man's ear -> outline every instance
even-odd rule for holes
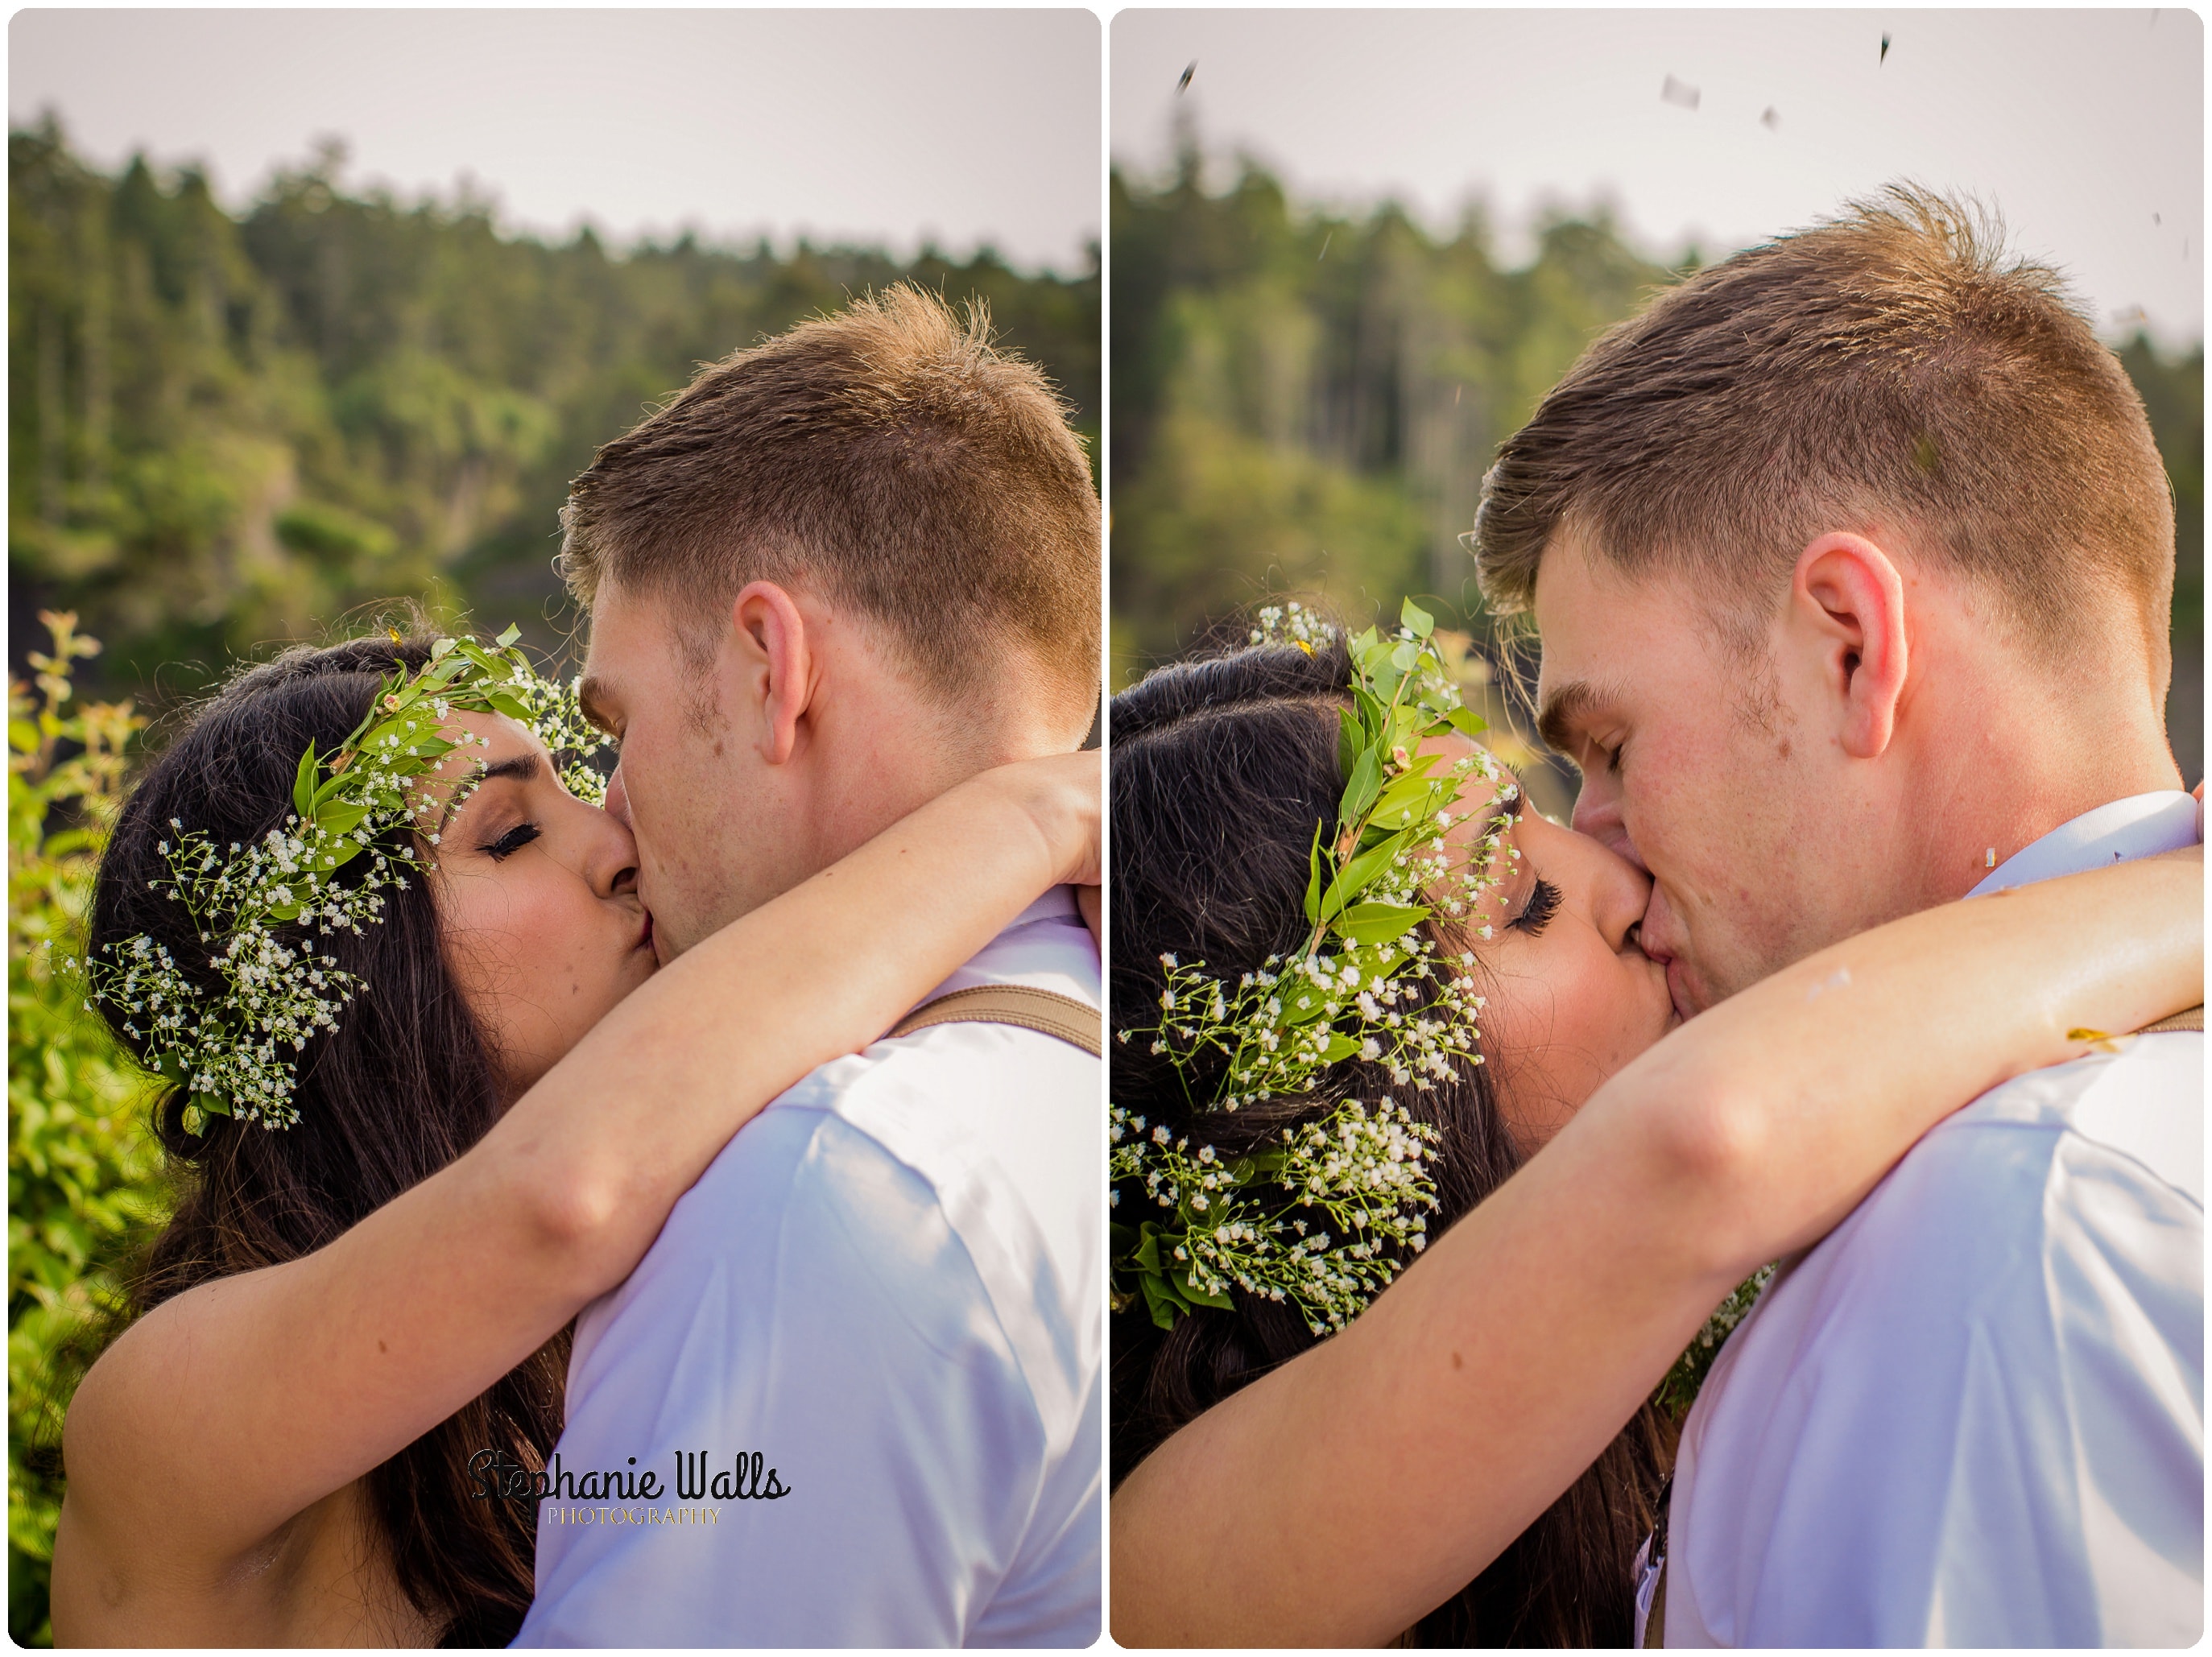
[[[1809,646],[1838,721],[1838,736],[1844,751],[1856,758],[1875,758],[1886,750],[1893,734],[1897,707],[1905,683],[1909,656],[1903,581],[1894,564],[1880,545],[1861,535],[1831,531],[1814,539],[1802,551],[1794,575],[1786,628]]]
[[[805,621],[787,592],[774,583],[757,580],[744,586],[732,603],[732,640],[742,706],[751,714],[762,757],[771,765],[789,762],[798,747],[799,725],[812,700],[817,665]]]

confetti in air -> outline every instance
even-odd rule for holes
[[[1778,130],[1779,118],[1777,110],[1772,106],[1768,106],[1760,118],[1761,123],[1771,130]]]
[[[1698,108],[1700,101],[1699,89],[1683,82],[1670,74],[1665,76],[1661,94],[1662,100],[1694,111]]]
[[[1195,62],[1194,59],[1182,72],[1178,83],[1177,90],[1179,94],[1187,90],[1192,81],[1195,68]]]
[[[1878,65],[1886,62],[1887,55],[1891,45],[1891,37],[1886,33],[1881,38]]]

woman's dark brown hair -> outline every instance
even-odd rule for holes
[[[1164,986],[1159,956],[1170,952],[1231,980],[1303,943],[1309,850],[1316,822],[1334,820],[1345,781],[1338,755],[1338,711],[1352,674],[1345,651],[1259,646],[1161,669],[1111,703],[1111,1002],[1118,1027],[1149,1024]],[[1647,1404],[1583,1476],[1482,1573],[1407,1633],[1419,1645],[1626,1645],[1632,1632],[1632,1557],[1649,1528],[1674,1440],[1668,1423]],[[1195,1119],[1170,1061],[1136,1040],[1113,1048],[1115,1102],[1233,1154],[1288,1125],[1318,1120],[1342,1098],[1391,1096],[1440,1130],[1436,1173],[1447,1226],[1495,1190],[1520,1164],[1484,1068],[1463,1067],[1460,1079],[1429,1092],[1393,1089],[1382,1071],[1355,1062],[1337,1065],[1316,1093]],[[1234,1290],[1235,1311],[1201,1310],[1163,1332],[1139,1302],[1113,1315],[1112,1474],[1117,1484],[1170,1434],[1233,1392],[1316,1344],[1297,1309]],[[1195,1071],[1190,1096],[1206,1099],[1219,1078]],[[1146,1201],[1140,1188],[1121,1193],[1121,1208]]]
[[[455,1160],[490,1128],[502,1107],[493,1050],[445,964],[439,916],[426,883],[387,891],[379,923],[317,940],[364,986],[331,1031],[317,1035],[299,1059],[298,1123],[276,1132],[218,1115],[187,1125],[184,1090],[169,1087],[155,1104],[155,1124],[179,1190],[174,1217],[152,1245],[131,1287],[134,1314],[212,1279],[298,1259],[331,1242],[366,1216]],[[386,674],[428,663],[428,640],[378,638],[295,651],[233,678],[153,762],[120,815],[97,877],[89,944],[95,951],[148,934],[214,994],[221,988],[184,906],[149,883],[168,876],[158,844],[182,829],[204,831],[216,847],[255,842],[285,820],[301,753],[333,753],[366,714]],[[403,1590],[448,1645],[504,1645],[517,1632],[532,1597],[535,1504],[473,1496],[469,1459],[485,1448],[535,1471],[561,1431],[566,1333],[368,1475],[370,1511]],[[123,1031],[121,1010],[102,1006],[111,1027],[143,1059],[143,1045]],[[370,859],[359,859],[339,878],[358,877]]]

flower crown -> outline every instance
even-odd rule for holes
[[[555,756],[563,783],[577,796],[597,802],[605,791],[586,762],[606,740],[582,718],[575,689],[540,679],[516,645],[512,626],[489,648],[468,638],[439,638],[420,672],[395,671],[385,683],[366,717],[333,755],[320,757],[311,743],[298,762],[291,814],[258,844],[219,849],[205,833],[169,820],[175,837],[157,842],[171,877],[148,883],[185,906],[222,990],[211,998],[161,944],[143,934],[100,952],[84,964],[90,992],[123,1009],[125,1032],[145,1042],[149,1067],[188,1090],[188,1113],[234,1117],[274,1129],[295,1123],[298,1057],[315,1032],[337,1029],[337,1011],[368,987],[315,939],[362,928],[381,918],[386,888],[405,889],[408,872],[436,869],[406,847],[423,798],[416,783],[457,750],[489,738],[444,733],[456,713],[501,713],[533,729]],[[483,774],[482,764],[456,783],[446,810],[451,816]],[[366,852],[373,861],[358,882],[340,886],[336,873]],[[441,836],[432,830],[422,836],[434,849]]]
[[[1473,953],[1448,956],[1419,927],[1438,913],[1486,938],[1492,928],[1471,923],[1478,899],[1501,882],[1519,851],[1502,846],[1510,814],[1491,814],[1462,855],[1446,842],[1462,792],[1478,776],[1507,804],[1518,791],[1485,750],[1447,764],[1419,744],[1453,731],[1473,737],[1487,727],[1462,705],[1425,612],[1407,600],[1394,637],[1370,628],[1352,641],[1351,705],[1340,711],[1340,757],[1346,779],[1334,823],[1317,822],[1310,852],[1304,943],[1231,984],[1168,955],[1158,1023],[1118,1032],[1170,1059],[1193,1110],[1228,1110],[1311,1089],[1329,1067],[1356,1059],[1384,1067],[1394,1086],[1429,1091],[1462,1065],[1481,1065]],[[1431,1168],[1436,1131],[1386,1096],[1372,1109],[1354,1099],[1261,1150],[1228,1156],[1114,1107],[1109,1120],[1111,1179],[1140,1190],[1165,1216],[1114,1228],[1116,1308],[1143,1300],[1162,1328],[1196,1307],[1231,1308],[1230,1287],[1297,1306],[1315,1333],[1344,1326],[1426,1241],[1426,1216],[1439,1207]],[[1295,604],[1263,610],[1250,641],[1312,647],[1337,639],[1334,628]],[[1209,1053],[1222,1077],[1202,1098],[1194,1089],[1194,1074]]]

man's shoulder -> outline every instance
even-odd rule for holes
[[[2180,1177],[2185,1119],[2201,1116],[2201,1096],[2185,1086],[2202,1053],[2152,1045],[2202,1039],[2156,1036],[2017,1079],[1979,1099],[1925,1137],[1850,1217],[1777,1283],[1725,1346],[1686,1425],[1675,1488],[1684,1631],[1735,1644],[2133,1643],[2110,1630],[2167,1616],[2172,1586],[2120,1589],[2114,1582],[2164,1581],[2162,1560],[2195,1557],[2195,1502],[2202,1455],[2203,1215]]]
[[[616,1323],[659,1322],[697,1301],[730,1302],[717,1316],[764,1339],[789,1320],[890,1316],[948,1358],[985,1331],[991,1350],[961,1361],[1011,1364],[1050,1417],[1075,1409],[1096,1341],[1098,1218],[1104,1181],[1096,1059],[1057,1039],[1012,1026],[940,1025],[872,1047],[817,1070],[771,1104],[727,1144],[681,1200],[634,1275],[579,1323],[579,1345],[593,1344]]]
[[[2203,1203],[2203,1036],[2193,1033],[2123,1038],[2080,1059],[2024,1073],[1989,1091],[1931,1131],[1899,1165],[1911,1178],[1886,1181],[1877,1196],[1896,1207],[1907,1191],[1941,1190],[1980,1211],[1989,1205],[2017,1202],[2069,1173],[2098,1168],[2109,1181],[2167,1190],[2201,1209]]]
[[[1784,1277],[1741,1332],[1739,1369],[1767,1370],[1758,1352],[1790,1353],[1785,1372],[1800,1382],[1834,1362],[1856,1369],[1869,1349],[1886,1353],[1882,1364],[1954,1370],[1971,1349],[2017,1363],[2060,1363],[2069,1320],[2086,1302],[2125,1298],[2156,1304],[2164,1322],[2193,1296],[2201,1308],[2203,1237],[2201,1036],[2136,1038],[2106,1053],[2028,1073],[1991,1090],[1928,1133],[1848,1218]]]
[[[975,1272],[933,1185],[871,1135],[833,1112],[793,1109],[764,1113],[727,1146],[678,1203],[645,1257],[622,1286],[586,1309],[579,1328],[580,1343],[615,1322],[665,1319],[670,1307],[720,1306],[714,1315],[732,1330],[764,1330],[810,1304],[823,1313],[834,1302],[847,1314],[863,1305],[915,1325],[917,1333],[933,1342],[938,1326],[959,1326],[980,1292]]]

